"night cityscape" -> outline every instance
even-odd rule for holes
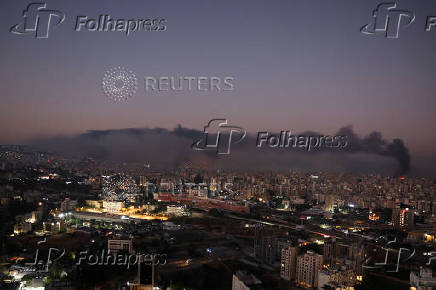
[[[362,0],[351,1],[341,0],[187,0],[179,1],[109,0],[87,1],[49,0],[42,2],[2,0],[0,12],[0,289],[29,290],[113,289],[118,290],[290,290],[305,289],[340,290],[395,289],[436,290],[436,121],[435,81],[436,3],[431,0],[386,2]]]

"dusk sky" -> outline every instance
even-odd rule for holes
[[[177,124],[201,130],[211,118],[227,118],[231,124],[243,127],[249,132],[291,130],[297,132],[308,130],[332,134],[342,127],[350,124],[360,136],[379,130],[386,139],[402,138],[414,157],[432,159],[436,154],[436,27],[430,32],[425,31],[427,16],[436,16],[436,2],[432,0],[398,1],[398,9],[415,12],[416,19],[410,26],[402,28],[398,39],[386,39],[383,34],[367,35],[361,33],[360,28],[371,21],[372,12],[381,1],[357,0],[230,0],[88,1],[46,1],[48,8],[66,13],[65,23],[51,28],[49,39],[36,39],[31,35],[10,34],[9,28],[23,21],[22,13],[30,1],[2,0],[0,4],[0,79],[1,85],[0,128],[0,143],[21,143],[36,137],[55,135],[70,135],[96,129],[155,127],[174,128]],[[234,77],[235,90],[226,92],[145,92],[142,79],[147,76],[203,76]],[[162,32],[137,31],[128,36],[121,32],[74,32],[76,17],[80,15],[96,18],[101,14],[107,14],[116,19],[147,18],[166,18],[167,30]],[[127,102],[114,102],[103,94],[101,85],[104,72],[119,65],[134,71],[139,80],[137,93]]]

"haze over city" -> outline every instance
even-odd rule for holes
[[[65,23],[52,29],[50,38],[43,40],[16,36],[7,30],[19,21],[24,7],[22,2],[5,0],[2,5],[0,37],[5,40],[0,44],[2,93],[0,143],[20,144],[44,136],[80,134],[90,130],[155,127],[172,129],[181,123],[184,127],[200,130],[212,118],[222,117],[250,132],[292,130],[296,132],[313,131],[331,134],[343,126],[352,125],[361,138],[373,131],[379,131],[389,140],[401,137],[410,150],[412,157],[412,173],[422,175],[435,170],[434,161],[436,140],[434,136],[435,82],[434,32],[424,31],[426,17],[436,13],[431,1],[402,1],[404,7],[414,11],[416,19],[414,24],[401,30],[401,38],[393,40],[360,34],[359,29],[370,20],[377,1],[335,1],[334,6],[328,1],[275,1],[266,5],[264,1],[156,1],[145,4],[140,1],[132,1],[127,5],[121,1],[89,2],[56,1],[47,3],[53,8],[66,13]],[[191,76],[234,76],[235,91],[225,92],[172,91],[164,92],[144,92],[142,79],[147,76]],[[102,13],[117,18],[161,17],[167,19],[167,30],[163,32],[137,32],[127,36],[123,33],[74,31],[77,15],[98,18]],[[104,96],[101,89],[101,81],[106,70],[120,65],[132,70],[140,80],[137,94],[127,102],[113,102]]]

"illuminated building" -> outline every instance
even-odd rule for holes
[[[312,251],[307,251],[307,253],[303,255],[298,256],[297,261],[297,282],[302,286],[307,288],[318,287],[318,271],[322,270],[323,259],[323,255],[316,254]]]
[[[180,216],[185,212],[185,210],[184,206],[176,205],[168,205],[167,208],[167,214],[171,215]]]
[[[85,201],[87,206],[98,209],[103,207],[102,206],[103,202],[102,201],[92,200],[87,200]]]
[[[336,199],[337,199],[335,195],[334,195],[328,194],[330,195],[326,195],[325,198],[324,210],[329,211],[334,211],[334,209],[336,205]]]
[[[109,201],[120,201],[133,200],[138,195],[139,191],[135,182],[131,177],[123,175],[112,175],[114,176],[104,177],[103,184],[102,193],[104,200]]]
[[[432,269],[424,267],[421,266],[420,269],[419,273],[414,271],[410,271],[410,280],[411,288],[409,289],[418,289],[427,290],[434,289],[436,286],[436,277],[433,277]]]
[[[114,202],[108,201],[103,201],[103,208],[110,212],[119,211],[121,211],[122,208],[124,208],[124,204],[123,202],[119,202],[113,201]]]
[[[60,221],[55,221],[49,222],[51,221],[43,222],[43,232],[47,233],[56,234],[57,234],[62,231],[66,230],[66,225],[64,221],[62,220],[58,220]]]
[[[32,228],[32,224],[30,223],[24,222],[20,222],[14,225],[14,234],[18,235],[19,234],[26,233],[30,232]]]
[[[357,275],[352,269],[345,269],[337,270],[325,269],[318,272],[318,289],[325,289],[325,286],[328,286],[334,289],[354,289],[354,286],[358,284],[362,281],[362,276]]]
[[[412,229],[414,226],[414,215],[413,211],[408,208],[404,208],[398,207],[393,209],[392,216],[392,221],[394,228],[401,229]]]
[[[375,213],[371,211],[370,210],[369,216],[369,220],[376,221],[380,219],[379,215],[378,215]]]
[[[429,233],[431,234],[425,233],[424,236],[424,241],[429,243],[433,243],[436,242],[436,238],[434,233]]]
[[[127,253],[132,253],[132,240],[110,240],[109,238],[108,243],[108,251],[111,253],[116,253],[122,250],[129,252]]]

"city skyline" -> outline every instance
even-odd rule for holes
[[[436,134],[436,0],[155,0],[74,0],[4,0],[0,1],[0,253],[0,288],[14,290],[28,289],[209,290],[293,290],[298,289],[403,290],[427,290],[436,288]]]
[[[36,39],[28,35],[14,35],[8,29],[22,20],[22,13],[28,3],[3,1],[0,24],[3,28],[0,35],[5,41],[0,44],[2,54],[0,76],[3,86],[0,120],[3,125],[0,130],[0,143],[23,143],[44,136],[81,134],[89,130],[154,127],[173,128],[179,123],[186,127],[201,130],[207,120],[216,117],[224,117],[251,132],[262,130],[278,131],[289,128],[297,132],[316,131],[331,134],[342,126],[352,125],[361,136],[366,135],[373,131],[379,131],[389,140],[401,137],[411,152],[413,163],[421,173],[434,168],[436,140],[431,132],[435,131],[434,112],[436,105],[431,93],[436,90],[433,73],[436,62],[432,48],[435,40],[433,31],[425,32],[426,17],[436,13],[430,1],[402,1],[397,7],[413,12],[416,16],[414,24],[401,28],[399,39],[387,39],[382,35],[366,35],[360,32],[360,28],[371,21],[372,13],[380,1],[357,1],[351,5],[348,1],[323,2],[317,1],[277,1],[266,6],[260,1],[217,2],[211,1],[155,2],[145,4],[141,1],[133,1],[127,6],[115,1],[106,1],[104,5],[83,2],[47,1],[47,7],[66,13],[65,23],[51,28],[49,39]],[[167,92],[144,92],[142,79],[147,76],[192,76],[234,76],[234,90],[229,92],[199,92],[195,91]],[[165,18],[167,29],[158,33],[138,31],[128,36],[115,32],[74,31],[77,16],[96,17],[107,14],[122,19],[153,17]],[[101,89],[101,81],[106,70],[117,66],[123,66],[133,71],[139,79],[138,89],[135,96],[126,102],[113,102],[104,95]]]

